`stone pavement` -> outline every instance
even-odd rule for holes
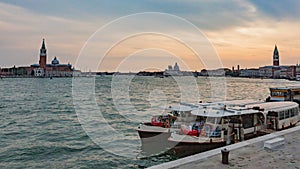
[[[258,169],[256,168],[265,169],[275,168],[282,169],[291,168],[300,169],[300,125],[295,127],[277,132],[263,136],[249,140],[224,147],[201,153],[159,165],[150,167],[151,169],[162,168],[190,169],[198,168],[211,169],[217,169],[221,168],[228,169],[232,168],[243,169]],[[285,138],[285,144],[273,150],[266,149],[263,147],[264,141],[272,139],[277,137],[281,137]],[[221,150],[225,148],[230,149],[229,158],[229,165],[222,164]]]

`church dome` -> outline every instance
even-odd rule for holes
[[[59,60],[57,60],[56,56],[52,61],[51,63],[54,65],[55,65],[59,64]]]
[[[177,61],[174,66],[174,70],[176,71],[180,71],[179,67],[177,63]]]

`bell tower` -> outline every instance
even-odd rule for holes
[[[279,53],[277,47],[277,45],[275,45],[275,47],[273,55],[273,66],[279,66]]]
[[[40,67],[45,69],[46,67],[47,55],[47,51],[45,45],[45,39],[43,39],[42,46],[40,50],[40,58],[39,63]]]

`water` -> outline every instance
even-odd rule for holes
[[[215,97],[225,91],[227,99],[265,99],[269,94],[268,88],[276,86],[293,86],[299,83],[285,80],[260,79],[226,78],[226,90],[223,89],[212,94],[209,79],[201,77],[195,79],[200,92],[199,96],[193,98],[193,86],[191,82],[185,80],[180,82],[170,78],[138,77],[128,77],[114,82],[111,77],[97,77],[96,81],[92,78],[82,78],[74,79],[80,84],[95,81],[95,99],[102,116],[104,121],[123,137],[116,137],[112,134],[103,131],[97,123],[88,123],[95,129],[90,133],[103,134],[90,137],[89,132],[85,131],[80,123],[73,104],[72,87],[72,78],[36,79],[0,79],[0,168],[143,168],[175,159],[177,158],[168,155],[144,156],[141,147],[135,128],[140,122],[144,122],[150,119],[152,114],[161,114],[159,106],[177,102],[181,100],[188,101],[202,100],[209,101],[211,96]],[[109,144],[104,144],[105,140],[109,140]],[[182,89],[188,90],[182,93]]]

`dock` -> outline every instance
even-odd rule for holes
[[[226,169],[233,168],[238,168],[242,169],[249,168],[292,168],[299,169],[300,163],[300,126],[298,126],[280,131],[234,144],[201,153],[158,165],[150,167],[148,169],[159,169],[163,168],[186,169],[186,168],[191,169],[202,168],[217,169],[222,168]],[[264,147],[264,143],[269,140],[275,139],[277,138],[284,138],[285,142],[284,144],[274,149],[268,149]],[[222,164],[221,150],[225,148],[230,151],[229,156],[229,164]]]

